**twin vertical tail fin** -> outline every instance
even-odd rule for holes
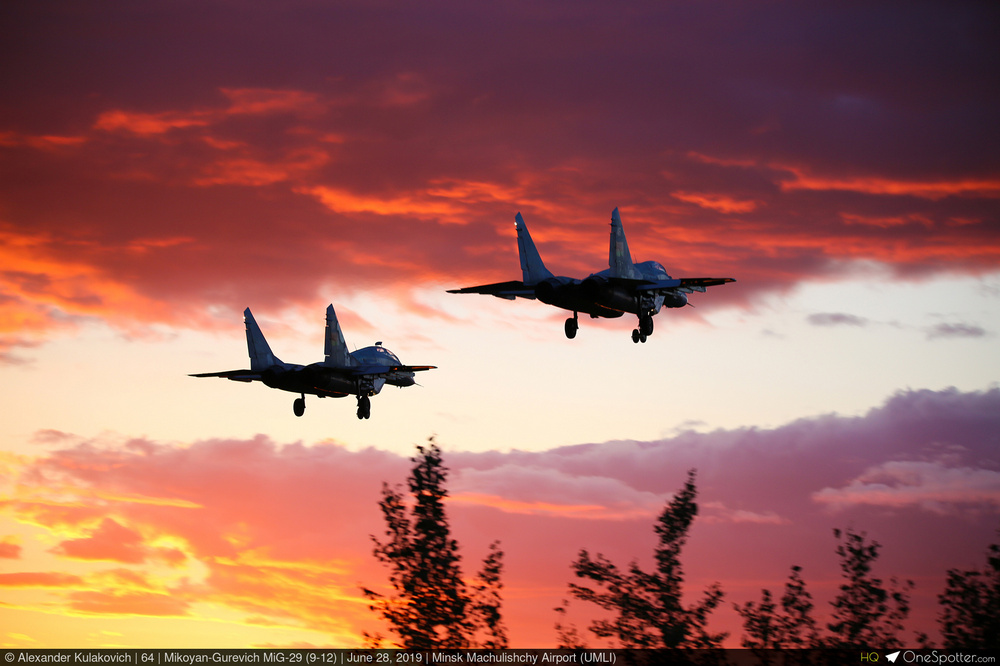
[[[347,367],[356,364],[355,359],[350,355],[333,306],[332,304],[327,307],[326,314],[325,345],[324,351],[325,357],[325,364],[337,367]]]
[[[609,255],[609,265],[611,277],[638,279],[638,271],[635,269],[629,249],[618,208],[616,207],[612,213]]]
[[[255,371],[264,370],[272,366],[281,364],[281,360],[274,356],[265,338],[255,320],[250,309],[246,307],[244,314],[248,351],[251,364],[251,369]]]
[[[534,285],[546,279],[554,277],[552,273],[545,267],[521,215],[517,213],[515,219],[517,234],[519,255],[523,278],[523,282],[528,285]]]

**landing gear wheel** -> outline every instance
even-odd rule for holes
[[[647,336],[644,334],[640,333],[639,337],[639,341],[644,344],[647,340]]]
[[[632,332],[632,341],[635,343],[639,343],[640,339],[640,333],[638,329],[634,329]]]
[[[359,396],[357,414],[358,419],[366,419],[370,418],[370,399],[366,396]]]
[[[297,398],[293,403],[293,411],[296,417],[300,417],[304,414],[305,408],[305,402],[304,397]]]
[[[566,337],[570,339],[575,338],[578,328],[578,321],[575,317],[573,318],[568,318],[565,322],[564,328]]]
[[[639,329],[641,334],[648,336],[652,334],[653,330],[653,319],[651,315],[646,315],[641,317],[639,323]]]

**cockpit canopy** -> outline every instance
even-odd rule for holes
[[[377,342],[375,345],[363,348],[354,352],[352,356],[363,364],[370,365],[385,365],[389,366],[402,365],[400,359],[392,352],[383,346],[381,342]]]

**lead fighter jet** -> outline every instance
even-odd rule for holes
[[[512,301],[518,297],[532,299],[574,312],[565,322],[566,338],[574,339],[579,326],[578,315],[581,311],[593,317],[617,318],[628,312],[638,316],[638,327],[632,331],[632,342],[645,342],[653,330],[653,317],[662,307],[679,308],[688,304],[687,294],[705,291],[707,287],[733,282],[734,278],[671,278],[660,263],[653,261],[633,263],[619,213],[616,207],[612,213],[609,255],[609,268],[581,279],[553,275],[544,265],[520,213],[515,216],[519,254],[523,277],[522,281],[511,281],[449,290],[448,293],[466,293],[487,294]]]
[[[364,420],[370,418],[370,396],[378,394],[385,384],[403,387],[415,385],[414,372],[435,369],[436,366],[404,366],[397,356],[377,342],[371,346],[349,353],[332,304],[326,309],[325,360],[306,366],[284,363],[273,354],[249,308],[244,311],[247,343],[251,367],[247,370],[235,370],[189,375],[195,377],[217,377],[244,382],[260,381],[269,387],[301,394],[293,403],[293,410],[296,416],[302,416],[305,409],[305,394],[326,397],[344,397],[351,394],[357,394],[357,417]]]

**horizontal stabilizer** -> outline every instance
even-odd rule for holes
[[[261,373],[252,370],[242,369],[240,370],[234,370],[219,372],[191,374],[189,376],[201,378],[210,377],[226,378],[235,381],[251,382],[261,380]]]
[[[521,281],[508,281],[504,282],[475,286],[452,290],[448,290],[447,293],[461,293],[486,294],[509,299],[517,297],[530,298],[535,298],[535,289]]]

